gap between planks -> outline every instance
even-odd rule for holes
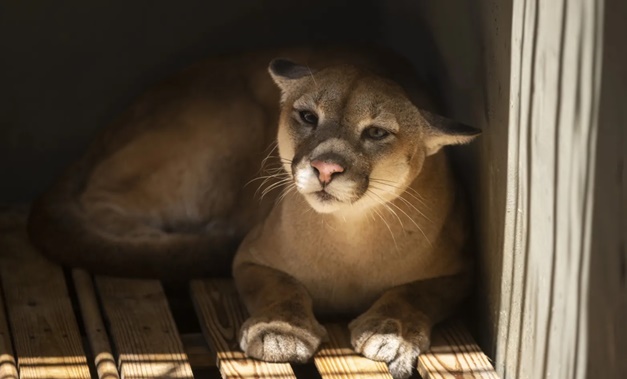
[[[98,301],[91,276],[86,272],[79,269],[74,269],[72,275],[84,325],[90,347],[94,357],[98,379],[120,379],[105,326],[101,316]]]
[[[0,292],[0,379],[17,379],[18,375],[17,366],[13,352],[11,339],[8,325],[4,311],[5,311],[5,306],[2,294]]]
[[[190,364],[168,305],[166,297],[160,282],[152,280],[138,280],[103,277],[97,276],[95,281],[114,345],[117,353],[120,376],[129,379],[168,377],[192,379],[193,375]]]
[[[217,352],[217,361],[220,372],[224,379],[239,378],[281,379],[296,378],[294,372],[289,364],[281,363],[268,363],[248,358],[240,351],[237,340],[237,335],[240,327],[246,317],[246,312],[240,302],[236,290],[230,280],[201,280],[191,281],[190,287],[192,299],[202,328],[207,340]]]

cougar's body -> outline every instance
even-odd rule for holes
[[[451,172],[442,146],[470,142],[478,131],[429,112],[429,99],[404,61],[386,53],[349,49],[289,49],[209,59],[187,69],[146,93],[98,138],[84,155],[34,205],[29,220],[29,234],[34,244],[51,259],[100,274],[183,279],[233,273],[239,291],[251,315],[241,330],[240,346],[249,356],[270,361],[307,361],[315,351],[326,333],[315,317],[316,313],[362,314],[350,324],[353,347],[369,358],[387,361],[394,377],[410,376],[417,355],[428,347],[431,326],[449,314],[469,289],[468,231],[464,203]]]

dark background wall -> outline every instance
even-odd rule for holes
[[[324,6],[315,1],[182,1],[174,3],[169,1],[69,1],[53,2],[40,0],[24,2],[1,2],[0,7],[0,178],[0,202],[28,201],[46,187],[63,166],[79,155],[94,134],[146,87],[195,60],[217,52],[290,42],[331,40],[337,37],[351,41],[372,39],[376,31],[376,14],[366,1],[357,6],[346,0],[330,1]]]
[[[412,60],[418,72],[441,93],[450,117],[484,129],[484,135],[470,147],[455,149],[458,167],[474,199],[479,245],[481,278],[474,308],[468,312],[477,315],[480,342],[492,352],[497,317],[501,264],[502,230],[492,226],[501,225],[504,212],[509,76],[509,51],[511,19],[511,1],[479,0],[472,2],[461,0],[430,1],[400,0],[389,2],[372,0],[236,1],[60,1],[34,0],[17,2],[0,1],[0,203],[28,202],[44,190],[66,165],[80,155],[95,134],[147,87],[192,62],[212,54],[256,47],[313,42],[373,42],[393,48]]]

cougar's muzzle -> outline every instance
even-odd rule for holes
[[[291,166],[295,184],[299,192],[304,195],[316,210],[324,212],[323,208],[329,208],[334,203],[353,203],[363,196],[367,189],[370,167],[364,155],[355,149],[346,139],[336,138],[329,138],[322,141],[318,138],[312,138],[303,142],[297,149]]]

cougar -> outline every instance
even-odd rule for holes
[[[293,49],[215,58],[189,68],[146,93],[101,135],[78,162],[69,168],[55,184],[34,203],[29,220],[29,234],[33,243],[47,256],[60,263],[110,275],[140,277],[181,278],[233,274],[237,288],[251,316],[242,326],[239,345],[248,356],[272,362],[305,362],[315,353],[326,333],[316,317],[327,313],[357,316],[349,325],[354,350],[369,358],[387,362],[395,379],[410,376],[419,354],[429,348],[431,327],[449,315],[469,290],[471,261],[468,251],[468,227],[462,195],[452,176],[443,146],[470,142],[480,131],[430,112],[432,105],[407,64],[388,53],[367,51]]]

